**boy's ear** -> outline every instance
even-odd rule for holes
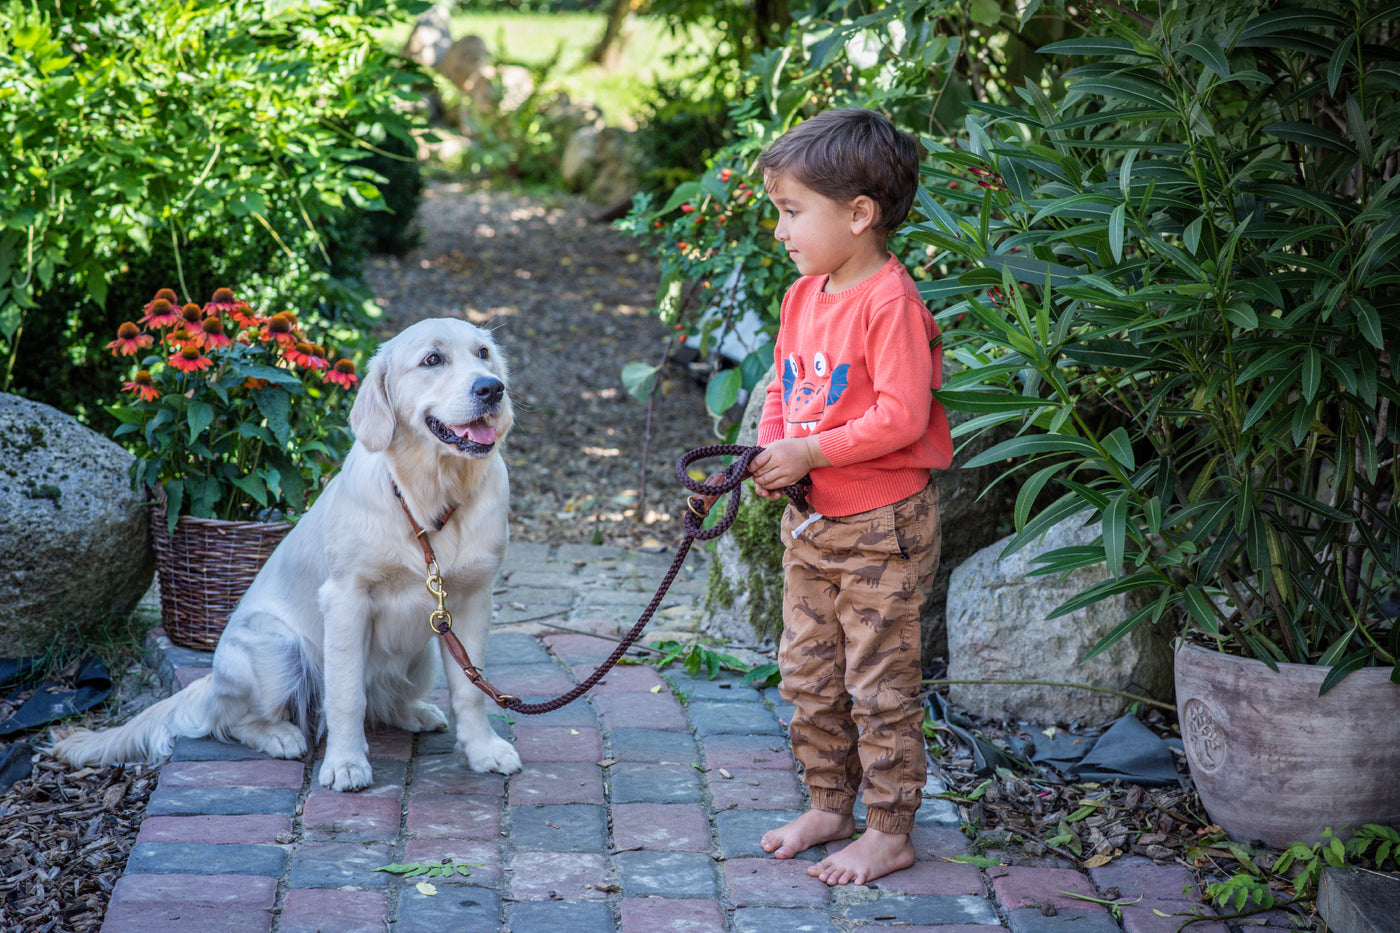
[[[879,213],[878,206],[871,197],[859,195],[850,202],[852,235],[859,236],[874,225],[878,220]]]

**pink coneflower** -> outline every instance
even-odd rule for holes
[[[263,323],[259,338],[264,342],[275,342],[283,348],[289,350],[295,347],[297,342],[295,334],[295,319],[288,312],[281,312],[266,319]]]
[[[177,323],[181,318],[174,299],[174,293],[168,289],[162,289],[152,301],[143,307],[144,314],[139,320],[142,325],[158,328],[168,327]],[[162,297],[168,293],[170,298]]]
[[[204,310],[206,314],[225,313],[229,312],[236,303],[236,299],[231,289],[224,287],[220,287],[215,290],[209,302],[205,305]]]
[[[146,370],[140,370],[135,375],[132,380],[123,384],[123,390],[131,392],[144,402],[154,401],[160,394],[154,385],[151,373]]]
[[[134,355],[142,349],[149,347],[154,343],[154,339],[149,335],[144,333],[139,326],[131,322],[124,322],[119,326],[116,339],[107,344],[106,348],[112,350],[114,355]]]
[[[358,385],[358,378],[355,365],[351,360],[341,358],[336,361],[333,367],[322,376],[323,381],[337,384],[347,389],[351,389]]]
[[[228,347],[232,342],[225,332],[222,320],[217,316],[211,316],[204,319],[202,323],[203,330],[202,337],[202,344],[205,348]]]
[[[308,342],[303,341],[296,343],[294,347],[285,351],[284,357],[293,364],[314,370],[320,370],[328,368],[330,364],[326,357],[326,352],[323,348]]]
[[[186,373],[208,369],[212,364],[212,360],[205,356],[197,345],[190,343],[184,346],[176,353],[171,356],[168,361],[170,365]]]
[[[204,312],[200,306],[191,302],[182,306],[179,313],[181,326],[192,335],[197,335],[203,331]]]

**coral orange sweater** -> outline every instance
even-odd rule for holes
[[[784,437],[816,433],[821,450],[833,465],[812,470],[811,506],[824,515],[849,515],[896,502],[921,489],[929,480],[929,470],[948,468],[952,458],[952,441],[945,409],[930,393],[941,386],[942,352],[940,333],[905,267],[893,254],[879,272],[859,284],[834,294],[824,293],[827,276],[803,276],[784,295],[775,352],[778,377],[768,387],[757,439],[762,446]]]

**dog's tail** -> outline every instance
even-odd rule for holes
[[[170,756],[177,736],[197,737],[210,734],[216,728],[207,702],[212,676],[206,676],[173,695],[147,708],[121,726],[97,731],[81,730],[56,743],[52,751],[53,755],[75,767],[91,766],[101,764],[156,763]]]

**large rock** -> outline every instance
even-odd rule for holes
[[[781,630],[782,547],[777,528],[783,504],[771,504],[747,491],[733,530],[717,540],[706,604],[708,634],[743,642],[778,636]],[[945,608],[953,567],[997,538],[1015,495],[1014,485],[1005,483],[983,496],[983,492],[1002,470],[999,466],[968,470],[958,465],[1003,438],[990,433],[957,453],[952,468],[932,472],[939,491],[942,532],[941,560],[921,620],[923,661],[946,657],[947,635]],[[748,401],[740,423],[736,444],[755,444],[764,395],[760,388]],[[973,416],[957,412],[948,412],[954,427]],[[758,385],[766,386],[775,375],[772,367]],[[951,371],[945,362],[945,375]]]
[[[610,203],[630,198],[637,190],[636,169],[637,151],[633,133],[616,127],[583,126],[569,138],[561,159],[560,174],[568,190],[584,193],[593,202]]]
[[[125,619],[152,583],[154,562],[145,502],[132,488],[128,472],[133,456],[51,406],[0,393],[0,652],[7,656],[41,653],[77,634],[90,639]]]
[[[434,5],[419,17],[402,50],[404,56],[426,67],[436,67],[445,56],[452,45],[450,11],[447,5],[439,3]]]
[[[436,69],[449,80],[464,98],[472,102],[479,112],[489,112],[494,110],[497,104],[496,93],[492,83],[496,75],[491,54],[484,40],[477,36],[468,35],[455,40],[435,64]]]
[[[981,682],[950,685],[951,703],[977,716],[1000,720],[1097,725],[1118,717],[1131,700],[1114,694],[1078,688],[990,683],[1010,680],[1084,684],[1158,698],[1171,696],[1172,658],[1167,635],[1143,624],[1092,660],[1083,660],[1089,649],[1130,615],[1137,605],[1127,596],[1113,597],[1054,620],[1046,619],[1057,606],[1087,588],[1108,578],[1103,565],[1078,569],[1063,579],[1056,576],[1030,576],[1037,555],[1062,547],[1091,544],[1099,534],[1098,525],[1084,525],[1081,519],[1070,519],[1051,528],[1041,541],[1001,558],[1009,538],[977,552],[953,571],[947,602],[949,679]]]

